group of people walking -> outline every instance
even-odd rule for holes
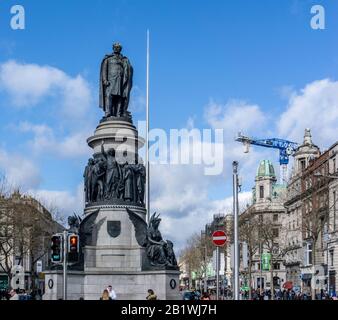
[[[304,292],[297,291],[290,289],[284,289],[282,290],[275,290],[274,295],[274,300],[312,300],[311,294]],[[251,300],[272,300],[272,295],[271,290],[262,290],[263,291],[258,290],[252,290],[251,295]],[[322,289],[321,292],[315,295],[315,300],[334,300],[336,299],[335,295],[330,296]],[[248,292],[241,292],[242,299],[249,299],[249,295]]]

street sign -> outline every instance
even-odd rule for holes
[[[224,253],[220,253],[219,265],[220,275],[224,275],[225,263],[225,257]],[[213,253],[212,260],[213,270],[216,271],[217,269],[217,264],[216,266],[217,260],[217,250],[214,250]]]
[[[216,230],[218,231],[213,232],[212,237],[213,244],[217,246],[224,246],[227,240],[227,238],[225,232],[221,230]]]
[[[263,253],[262,256],[262,269],[264,270],[268,270],[266,271],[270,270],[271,256],[271,254],[269,253]]]
[[[242,257],[243,267],[244,269],[248,268],[248,247],[246,242],[243,242],[242,245]]]

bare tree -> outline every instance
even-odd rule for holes
[[[264,248],[270,255],[270,261],[271,295],[271,299],[274,300],[274,276],[273,278],[274,266],[275,264],[283,259],[287,253],[300,247],[297,245],[289,245],[284,241],[279,241],[278,238],[281,234],[285,234],[285,231],[282,226],[277,224],[272,220],[270,216],[266,216],[263,218],[261,214],[259,218],[258,234]]]
[[[252,264],[253,258],[259,248],[259,241],[258,236],[259,222],[256,215],[251,215],[250,213],[239,220],[239,229],[240,241],[247,242],[248,254],[248,265],[249,291],[249,299],[251,299],[251,292],[252,268]]]
[[[207,267],[209,262],[212,255],[212,242],[209,236],[204,234],[194,233],[189,239],[186,246],[182,251],[180,255],[182,261],[184,261],[187,266],[190,280],[192,278],[192,274],[195,273],[197,279],[202,280],[203,276],[205,276],[207,272]]]

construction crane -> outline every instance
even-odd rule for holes
[[[282,139],[276,138],[259,139],[245,136],[240,133],[239,131],[238,136],[235,140],[239,142],[242,142],[245,148],[243,152],[248,153],[250,145],[255,145],[270,148],[280,149],[279,150],[280,175],[280,184],[286,184],[287,180],[287,166],[289,162],[289,157],[296,151],[299,146],[297,143]]]

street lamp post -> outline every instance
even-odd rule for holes
[[[65,229],[63,232],[63,271],[63,300],[67,300],[67,257],[68,249],[67,251],[68,237],[68,233]]]
[[[237,161],[233,161],[232,166],[233,164],[233,200],[234,222],[234,300],[239,300],[239,253],[238,230],[238,177],[238,163]]]
[[[206,293],[208,292],[207,281],[207,246],[205,242],[205,270],[204,285],[204,292]]]

